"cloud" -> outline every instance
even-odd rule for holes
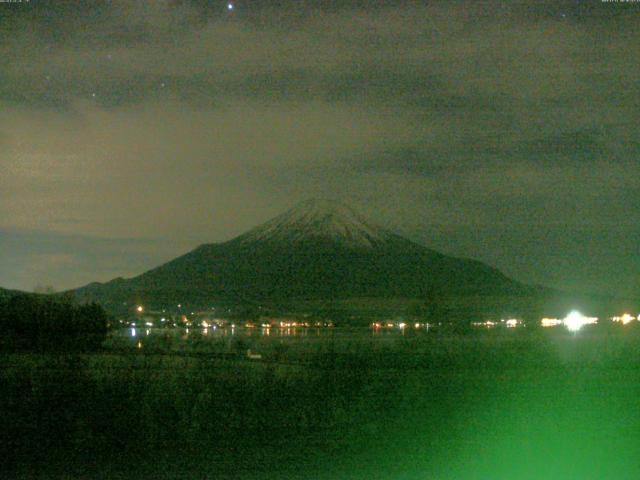
[[[98,2],[89,6],[71,2],[46,3],[14,11],[2,21],[0,51],[0,228],[60,235],[82,235],[97,239],[134,238],[168,239],[176,255],[184,245],[224,240],[308,196],[333,196],[361,206],[373,219],[421,236],[419,225],[445,225],[452,238],[452,253],[469,256],[468,229],[501,225],[525,232],[528,224],[617,226],[631,236],[638,234],[630,219],[639,214],[631,199],[638,193],[637,167],[640,149],[635,118],[640,95],[632,58],[640,54],[634,22],[638,11],[625,7],[569,2],[522,4],[499,2],[399,2],[392,8],[379,2],[318,2],[300,8],[300,2],[250,2],[233,15],[200,2]],[[503,249],[494,239],[479,242],[491,253]],[[86,271],[99,263],[84,259]],[[531,253],[544,263],[539,251]]]
[[[0,114],[0,122],[7,124],[8,148],[1,154],[5,173],[0,179],[0,226],[16,228],[42,229],[63,233],[79,233],[103,236],[145,236],[159,234],[174,236],[185,230],[200,233],[221,232],[235,224],[233,204],[260,204],[259,198],[272,188],[270,178],[296,168],[339,164],[340,160],[372,145],[394,130],[401,134],[402,123],[369,115],[365,110],[322,104],[282,104],[277,107],[248,103],[215,109],[186,109],[182,104],[165,102],[106,111],[86,103],[77,103],[70,113],[50,112],[40,117],[13,109]]]
[[[3,286],[30,291],[37,285],[53,286],[58,291],[83,285],[95,281],[106,281],[119,276],[133,276],[145,270],[169,260],[178,252],[185,253],[191,246],[173,242],[151,239],[101,238],[58,234],[42,231],[7,229],[0,228],[0,263],[4,266],[0,275]]]

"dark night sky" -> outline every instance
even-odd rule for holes
[[[84,1],[0,3],[0,286],[30,290],[39,283],[60,289],[137,274],[205,242],[223,241],[311,196],[345,200],[372,220],[449,254],[480,259],[521,280],[563,288],[640,295],[640,4],[604,3],[600,1],[433,2],[237,0],[232,14],[222,1]]]

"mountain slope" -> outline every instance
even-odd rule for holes
[[[166,305],[184,303],[208,305],[212,300],[223,299],[234,301],[293,298],[316,299],[330,299],[356,297],[422,297],[434,289],[452,295],[525,295],[533,289],[510,279],[497,270],[479,262],[447,256],[410,241],[379,227],[371,225],[349,208],[332,201],[308,201],[228,242],[203,245],[184,255],[132,279],[117,279],[105,284],[91,284],[75,291],[81,299],[110,303],[130,301],[143,301]]]

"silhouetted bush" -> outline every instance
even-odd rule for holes
[[[98,349],[106,338],[107,330],[107,315],[103,308],[97,304],[77,305],[56,298],[33,295],[17,295],[0,302],[0,330],[2,334],[0,348],[4,350],[17,351],[90,351]]]

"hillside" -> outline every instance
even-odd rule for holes
[[[2,288],[0,288],[0,300],[7,299],[11,297],[21,293],[26,293],[14,290],[10,290]]]

